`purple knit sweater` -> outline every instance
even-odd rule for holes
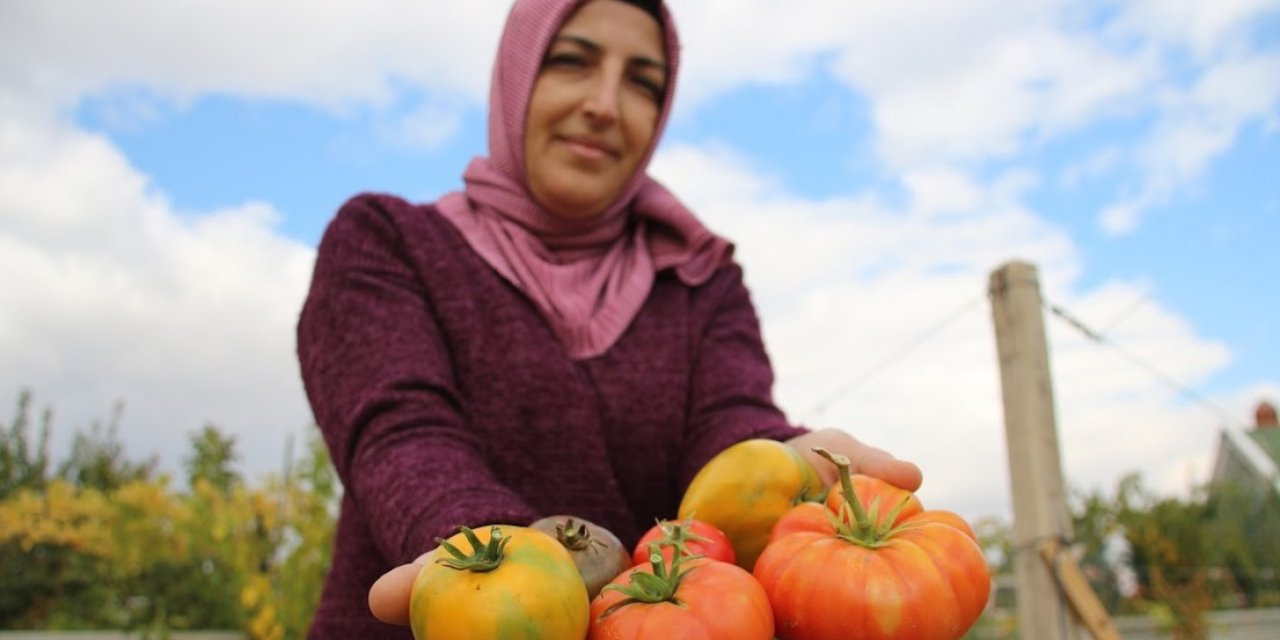
[[[685,286],[670,272],[659,273],[651,295],[627,331],[604,355],[572,361],[535,307],[473,252],[459,233],[432,208],[384,195],[360,195],[346,203],[329,226],[319,247],[312,284],[298,325],[298,351],[305,389],[345,489],[332,566],[310,638],[409,638],[408,630],[378,623],[367,610],[367,589],[380,574],[425,552],[461,525],[526,524],[541,516],[564,513],[595,521],[630,545],[658,518],[674,516],[684,488],[702,464],[730,444],[753,437],[786,439],[805,432],[789,424],[771,399],[772,373],[749,294],[737,265],[726,266],[700,287]]]

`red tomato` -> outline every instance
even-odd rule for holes
[[[703,640],[771,640],[774,636],[774,620],[768,599],[760,585],[749,572],[733,564],[713,559],[678,556],[672,560],[658,560],[631,568],[616,578],[591,602],[588,640],[640,640],[697,638]]]
[[[777,521],[768,543],[753,572],[768,594],[781,640],[832,640],[856,637],[871,640],[957,640],[974,624],[986,605],[991,582],[986,560],[969,527],[958,515],[943,511],[925,511],[914,497],[889,505],[881,504],[874,519],[859,498],[842,504],[839,511],[814,503],[799,504]],[[846,495],[895,495],[902,491],[875,479],[862,479],[868,491],[855,491],[845,458],[830,456],[841,467],[842,487],[832,489]],[[892,513],[899,503],[905,506],[896,514]]]
[[[669,562],[675,549],[685,556],[701,555],[709,558],[731,563],[735,562],[735,555],[732,543],[724,532],[712,525],[692,518],[681,520],[664,520],[659,522],[643,535],[632,552],[632,566],[649,564],[650,560],[650,543],[660,543],[663,558]]]

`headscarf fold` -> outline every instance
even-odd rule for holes
[[[442,196],[437,207],[488,264],[532,301],[574,360],[601,355],[620,338],[640,310],[660,270],[672,268],[680,280],[690,285],[700,285],[732,257],[733,245],[706,228],[672,193],[644,172],[665,125],[673,100],[679,49],[674,23],[664,5],[661,10],[668,78],[652,141],[637,169],[613,203],[603,213],[586,220],[566,220],[547,212],[528,194],[524,163],[524,132],[527,108],[546,50],[558,30],[581,4],[581,0],[516,0],[508,17],[495,62],[490,94],[489,155],[472,160],[463,175],[465,189]]]

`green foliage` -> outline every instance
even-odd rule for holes
[[[234,438],[224,435],[213,425],[207,424],[201,431],[191,437],[192,454],[184,460],[184,465],[187,470],[189,486],[194,486],[199,480],[205,480],[224,493],[230,492],[233,487],[241,483],[240,475],[234,470],[233,465],[238,458],[234,448]]]
[[[993,575],[1012,572],[1014,568],[1014,553],[1012,539],[1012,526],[994,517],[988,517],[977,520],[972,524],[977,537],[979,545],[983,550]]]
[[[1101,493],[1074,496],[1072,503],[1073,552],[1095,593],[1112,615],[1144,614],[1156,619],[1172,638],[1192,640],[1209,637],[1205,613],[1213,609],[1280,605],[1280,500],[1274,491],[1223,484],[1193,488],[1187,497],[1160,496],[1145,488],[1139,475],[1132,474],[1121,479],[1112,495]],[[997,580],[1012,578],[1012,528],[993,519],[975,521],[975,529]],[[966,638],[999,639],[1019,637],[1014,611],[1016,603],[1007,590],[997,589],[993,605]],[[1134,583],[1122,589],[1121,573],[1131,575]]]
[[[280,543],[283,557],[276,572],[275,594],[280,607],[278,615],[286,638],[303,638],[309,625],[328,571],[333,544],[333,528],[338,508],[339,484],[323,440],[314,433],[305,442],[305,454],[300,463],[288,476],[290,480],[286,518],[293,525],[287,530],[292,534]]]
[[[147,479],[153,476],[158,461],[153,458],[140,463],[125,458],[123,445],[118,436],[119,422],[123,412],[123,403],[118,403],[115,407],[110,421],[105,426],[99,421],[93,422],[88,432],[77,432],[74,436],[70,458],[59,466],[58,476],[69,480],[79,487],[90,487],[105,491],[116,488],[130,481]]]
[[[1094,494],[1081,497],[1072,517],[1074,550],[1078,556],[1077,560],[1092,589],[1104,606],[1110,611],[1116,611],[1120,608],[1123,598],[1117,569],[1111,552],[1123,533],[1115,508],[1104,496]]]
[[[28,432],[31,421],[31,394],[26,390],[19,394],[15,415],[10,425],[0,425],[0,500],[17,490],[25,488],[42,489],[48,479],[49,464],[48,443],[52,413],[49,408],[42,413],[40,434],[33,447]]]
[[[1221,484],[1214,487],[1205,504],[1206,534],[1212,545],[1216,565],[1220,566],[1234,583],[1240,606],[1257,607],[1280,605],[1280,536],[1280,500],[1274,491],[1262,493],[1232,484]]]
[[[1165,622],[1175,638],[1193,640],[1207,638],[1208,630],[1204,614],[1222,600],[1211,580],[1215,580],[1214,572],[1221,574],[1221,555],[1207,531],[1208,512],[1204,498],[1194,496],[1189,500],[1155,496],[1144,489],[1138,476],[1132,475],[1121,480],[1116,499],[1116,517],[1123,530],[1129,548],[1128,561],[1136,575],[1143,608]]]
[[[29,442],[30,394],[21,394],[14,423],[4,427],[0,451],[0,569],[0,629],[113,629],[143,631],[163,637],[171,629],[238,629],[255,640],[305,637],[328,568],[339,487],[319,433],[311,429],[302,460],[288,463],[282,475],[265,478],[258,487],[247,486],[233,465],[238,459],[233,439],[211,424],[191,435],[191,454],[184,459],[188,483],[184,491],[171,488],[169,478],[155,472],[155,460],[138,463],[127,458],[118,437],[119,408],[107,427],[95,422],[87,432],[76,433],[72,452],[51,478],[47,452],[48,412],[36,447]]]

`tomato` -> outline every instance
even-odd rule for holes
[[[776,618],[779,640],[834,640],[854,637],[872,640],[956,640],[964,635],[986,607],[991,581],[985,558],[968,525],[953,512],[920,510],[904,516],[915,504],[914,495],[896,504],[880,504],[881,511],[874,520],[857,496],[846,458],[830,456],[840,466],[842,503],[838,512],[818,504],[801,504],[778,520],[768,545],[756,563],[754,574],[767,593]],[[901,489],[874,486],[882,481],[866,478],[867,495],[896,495]]]
[[[518,526],[496,525],[473,530],[465,528],[430,552],[412,587],[410,599],[410,626],[417,640],[474,640],[478,638],[581,640],[587,634],[589,606],[586,589],[570,554],[557,540],[542,532]]]
[[[732,543],[737,564],[750,571],[768,539],[769,533],[776,521],[791,508],[802,502],[820,500],[825,496],[825,489],[816,471],[796,450],[784,443],[763,439],[751,439],[729,447],[710,460],[694,477],[684,494],[678,510],[679,519],[693,518],[707,523],[723,531]]]
[[[661,547],[661,554],[670,561],[674,549],[687,556],[697,555],[731,563],[735,560],[734,550],[731,542],[726,534],[710,524],[694,519],[689,518],[684,520],[664,520],[659,522],[642,536],[632,552],[631,559],[632,565],[640,565],[649,562],[650,550],[649,543],[658,543]]]
[[[637,565],[616,578],[591,602],[589,640],[651,640],[660,638],[714,640],[769,640],[773,638],[774,622],[768,599],[760,585],[749,572],[733,564],[708,558],[692,558],[680,555],[667,559],[656,553],[650,556],[648,564]]]

